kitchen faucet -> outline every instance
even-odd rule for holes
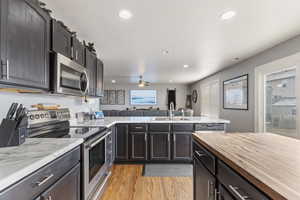
[[[172,119],[173,119],[174,115],[175,107],[173,102],[170,103],[169,112],[169,118]]]

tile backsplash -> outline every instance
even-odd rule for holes
[[[79,97],[67,96],[62,96],[47,94],[24,94],[4,92],[0,92],[0,120],[5,117],[8,110],[11,104],[11,103],[15,102],[18,103],[22,103],[26,108],[30,108],[32,104],[43,103],[53,103],[61,105],[62,108],[66,108],[65,107],[69,108],[71,112],[71,116],[74,117],[74,113],[80,112],[84,112],[95,111],[99,110],[99,103],[100,103],[98,98],[88,99],[88,103],[84,102],[83,98]]]

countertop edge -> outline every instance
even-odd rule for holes
[[[63,148],[48,156],[47,156],[40,160],[27,167],[20,170],[13,174],[12,175],[0,180],[0,194],[8,188],[15,184],[36,171],[50,163],[65,154],[83,143],[85,141],[84,140],[79,138],[74,141],[74,142]]]
[[[193,140],[197,141],[198,142],[210,151],[217,157],[229,166],[236,171],[251,183],[254,185],[269,196],[270,197],[274,199],[281,200],[287,200],[287,198],[286,198],[276,191],[274,190],[266,184],[261,181],[251,174],[246,170],[238,165],[238,164],[234,162],[230,159],[225,156],[220,152],[216,150],[207,143],[204,141],[203,141],[198,137],[197,137],[196,133],[193,133]]]

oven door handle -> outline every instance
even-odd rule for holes
[[[109,132],[105,134],[105,135],[94,141],[87,145],[87,148],[90,149],[97,145],[99,143],[109,135],[113,132],[110,131]]]

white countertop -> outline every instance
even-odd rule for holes
[[[169,117],[127,117],[123,116],[125,117],[106,117],[103,119],[96,120],[92,120],[85,122],[79,122],[75,120],[71,120],[70,122],[70,126],[73,127],[106,127],[108,128],[116,124],[123,123],[224,123],[229,125],[230,121],[222,119],[217,118],[203,117],[184,117],[189,120],[172,120],[166,119]],[[179,117],[175,117],[176,119],[181,118]]]
[[[19,146],[15,147],[10,147],[0,148],[0,192],[34,172],[71,150],[83,143],[83,139],[65,138],[57,139],[59,138],[27,138],[25,143]]]

